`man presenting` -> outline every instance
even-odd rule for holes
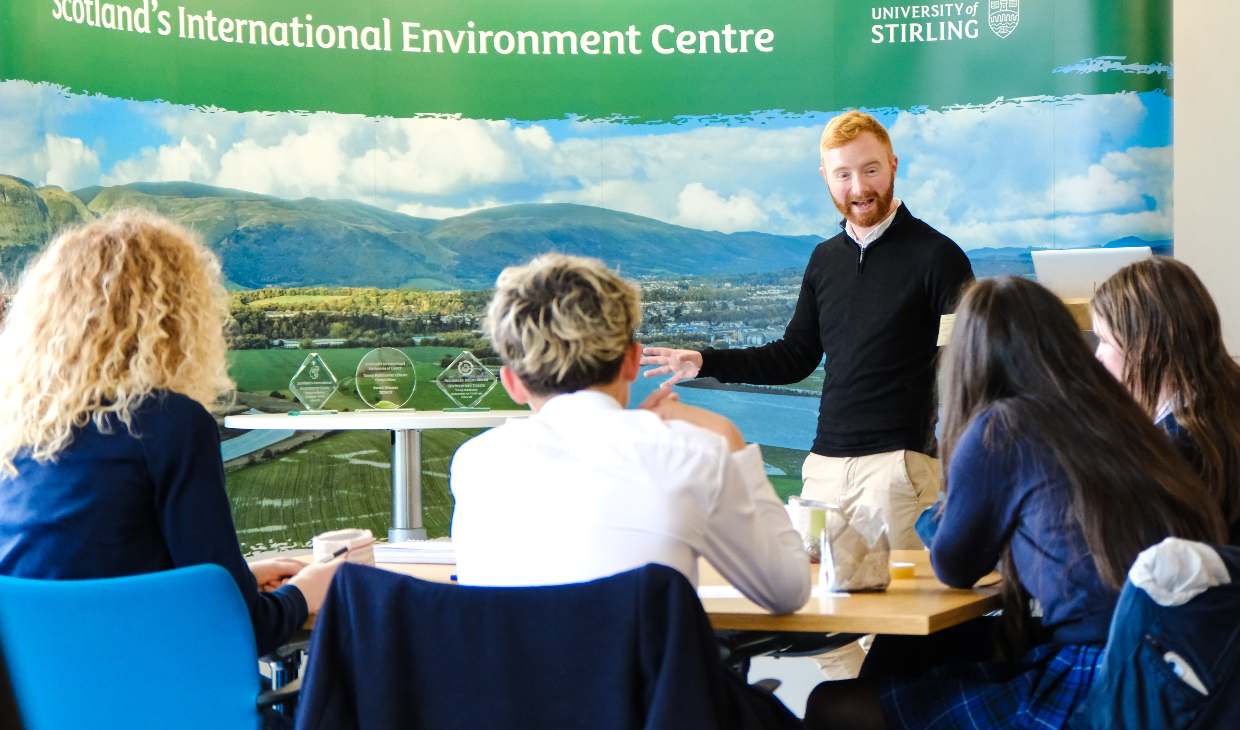
[[[812,374],[825,354],[826,359],[816,438],[803,467],[803,496],[843,505],[868,504],[883,509],[893,549],[922,547],[913,527],[918,513],[936,499],[939,482],[938,463],[930,456],[935,408],[934,365],[940,316],[951,311],[963,285],[973,278],[970,263],[957,244],[916,217],[893,195],[898,163],[886,129],[870,115],[852,110],[829,121],[820,139],[821,171],[835,205],[843,216],[840,233],[815,247],[805,272],[795,310],[782,339],[758,347],[734,350],[646,348],[640,364],[658,366],[644,375],[672,374],[671,380],[712,376],[722,381],[772,385],[795,383]]]

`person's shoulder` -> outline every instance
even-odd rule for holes
[[[726,457],[729,451],[726,440],[722,435],[693,424],[687,422],[674,420],[665,422],[664,437],[663,441],[669,448],[701,454],[712,459]]]
[[[810,257],[811,261],[840,251],[848,251],[850,247],[848,246],[849,238],[842,228],[833,235],[827,237],[814,246]]]
[[[1006,421],[995,404],[990,404],[978,411],[964,428],[956,445],[955,457],[972,457],[997,450],[1009,441],[1009,436]]]
[[[186,395],[172,390],[154,390],[146,396],[133,411],[135,425],[139,426],[148,424],[171,425],[176,423],[189,424],[210,422],[214,425],[214,418],[202,404]]]
[[[917,217],[905,206],[905,210],[908,214],[907,223],[910,237],[916,238],[930,250],[940,255],[954,255],[965,256],[964,251],[954,240],[924,220]]]
[[[510,440],[523,421],[522,419],[513,419],[494,427],[487,429],[463,442],[455,451],[452,458],[454,467],[457,463],[468,464],[474,459],[483,459],[488,451]]]
[[[811,277],[819,272],[830,269],[840,264],[842,259],[847,259],[850,263],[855,255],[847,234],[841,229],[836,235],[826,238],[816,245],[812,251],[806,265],[806,274]]]

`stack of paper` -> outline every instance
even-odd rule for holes
[[[455,553],[452,543],[446,540],[409,540],[400,542],[383,544],[376,544],[374,548],[375,560],[379,563],[451,564],[455,564]]]

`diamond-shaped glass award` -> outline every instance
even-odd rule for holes
[[[289,382],[289,389],[306,410],[311,412],[320,411],[337,389],[339,383],[318,353],[311,352],[305,359],[300,367]]]
[[[443,410],[453,411],[468,410],[490,410],[487,408],[477,408],[478,404],[494,389],[498,381],[494,373],[469,351],[462,351],[435,379],[436,384],[456,407]]]
[[[358,364],[356,372],[356,388],[358,395],[371,409],[404,409],[411,399],[416,387],[416,373],[413,363],[407,355],[398,349],[389,347],[382,347],[369,351]]]

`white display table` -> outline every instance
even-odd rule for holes
[[[223,420],[226,428],[257,430],[386,430],[392,432],[391,473],[392,499],[392,522],[388,538],[391,542],[427,538],[422,516],[420,432],[424,430],[467,428],[487,428],[499,425],[511,418],[523,418],[532,414],[527,410],[507,410],[454,412],[432,411],[386,411],[377,410],[322,414],[248,414],[228,416]]]

